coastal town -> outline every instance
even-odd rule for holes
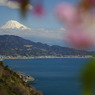
[[[0,59],[2,60],[7,59],[31,59],[44,58],[92,58],[94,56],[90,55],[71,55],[57,56],[27,56],[29,57],[25,56],[6,56],[0,55]]]

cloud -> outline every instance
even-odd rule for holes
[[[42,28],[37,29],[33,29],[33,28],[29,30],[24,30],[10,29],[5,29],[7,30],[3,29],[5,30],[1,29],[0,30],[0,35],[5,35],[6,34],[11,35],[15,35],[23,37],[31,37],[40,38],[53,39],[59,39],[61,40],[65,37],[63,37],[64,35],[64,31],[59,29],[55,30],[50,30]]]
[[[12,9],[20,9],[20,3],[19,3],[15,1],[2,0],[0,0],[0,6],[6,6]],[[32,10],[32,5],[28,4],[27,7],[27,9]]]
[[[64,31],[60,30],[61,29],[54,30],[50,30],[42,28],[36,29],[38,28],[34,29],[32,28],[31,30],[27,30],[26,28],[26,30],[8,29],[4,30],[6,29],[2,30],[4,29],[0,29],[0,35],[14,35],[19,36],[32,41],[36,42],[40,42],[45,43],[51,45],[57,45],[64,46],[65,44],[65,36]]]
[[[32,33],[31,31],[31,34],[37,37],[40,37],[54,39],[63,39],[63,37],[64,31],[60,30],[61,29],[56,30],[52,30],[44,29],[31,29]]]
[[[63,28],[61,28],[59,29],[64,31],[66,29]]]

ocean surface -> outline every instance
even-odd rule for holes
[[[38,90],[42,91],[43,93],[43,95],[81,95],[82,83],[81,85],[80,77],[82,68],[84,67],[86,62],[89,59],[83,58],[56,58],[46,59],[42,58],[44,59],[10,59],[4,60],[4,65],[9,65],[9,68],[13,70],[23,72],[32,76],[36,79],[34,82],[29,82],[29,84],[33,86]]]

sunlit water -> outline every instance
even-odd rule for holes
[[[10,68],[16,71],[18,71],[23,72],[32,76],[36,79],[34,82],[30,82],[29,84],[33,86],[37,89],[43,92],[44,95],[80,95],[81,93],[81,85],[80,78],[79,78],[81,70],[84,66],[87,60],[88,59],[82,58],[64,58],[66,59],[60,58],[55,58],[53,59],[20,59],[4,60],[4,65],[9,65]]]

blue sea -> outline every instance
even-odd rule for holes
[[[9,65],[9,68],[15,71],[18,71],[23,72],[32,76],[36,79],[34,82],[29,82],[29,84],[33,86],[38,90],[42,91],[43,93],[43,95],[81,95],[82,84],[80,80],[81,71],[85,64],[88,59],[84,58],[56,58],[46,59],[42,58],[44,59],[10,59],[4,60],[4,65]]]

